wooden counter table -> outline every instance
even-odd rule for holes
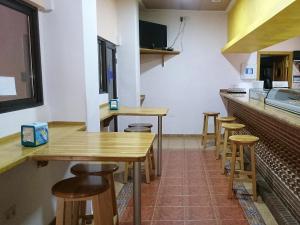
[[[12,168],[29,159],[40,161],[60,160],[61,161],[98,161],[133,162],[134,166],[134,191],[133,195],[134,199],[134,225],[141,225],[141,178],[140,174],[141,166],[141,162],[145,160],[147,154],[154,142],[155,135],[151,133],[89,133],[82,131],[84,126],[72,125],[65,126],[57,124],[49,129],[49,143],[35,148],[26,148],[21,146],[20,141],[20,137],[16,135],[14,137],[2,139],[0,142],[0,171],[3,172],[7,171]]]
[[[161,177],[162,167],[162,118],[167,115],[169,109],[165,108],[153,108],[135,107],[137,108],[131,107],[120,107],[119,110],[110,110],[108,104],[104,104],[100,106],[100,121],[103,122],[106,120],[110,120],[112,118],[116,116],[157,116],[158,118],[158,138],[157,165],[157,175]]]
[[[261,138],[255,148],[257,163],[256,162],[257,170],[262,176],[269,189],[277,196],[292,215],[300,222],[300,159],[300,115],[294,114],[284,110],[267,105],[262,101],[251,99],[245,94],[241,95],[237,94],[229,94],[220,92],[220,94],[227,109],[229,115],[236,117],[238,122],[245,124],[246,126],[241,133],[254,135]],[[266,203],[279,224],[299,224],[292,221],[283,221],[283,219],[293,217],[283,216],[282,207],[278,207],[278,203],[266,201]],[[262,194],[268,195],[268,191]],[[274,199],[272,196],[267,199]],[[261,191],[265,188],[260,188]],[[265,185],[258,185],[263,187]]]

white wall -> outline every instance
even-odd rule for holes
[[[140,18],[144,20],[164,24],[168,26],[168,43],[170,44],[177,33],[181,16],[187,17],[186,27],[183,39],[183,51],[180,45],[180,40],[173,48],[181,51],[180,55],[172,57],[168,57],[164,67],[161,66],[161,56],[142,56],[141,61],[141,93],[147,95],[143,107],[168,107],[170,111],[168,116],[164,120],[164,133],[173,134],[200,134],[202,130],[203,111],[214,111],[221,112],[222,115],[226,115],[225,109],[219,95],[219,89],[229,87],[235,83],[240,83],[239,74],[221,53],[221,49],[227,41],[226,14],[218,12],[207,12],[163,10],[153,10],[155,11],[140,12]],[[141,119],[144,121],[150,121],[154,124],[158,123],[153,119]]]
[[[40,107],[12,112],[10,113],[0,114],[0,137],[19,132],[21,124],[37,121],[49,121],[53,120],[74,121],[87,121],[92,124],[91,127],[92,132],[95,124],[99,130],[99,110],[98,105],[102,97],[98,93],[98,72],[96,34],[97,36],[96,15],[96,0],[85,1],[61,0],[54,0],[55,9],[51,12],[47,13],[39,13],[40,19],[40,35],[42,62],[44,97],[45,105]],[[29,161],[5,173],[0,175],[0,225],[47,225],[53,220],[55,213],[55,204],[51,192],[51,188],[53,184],[67,176],[70,176],[69,171],[70,164],[65,162],[50,162],[48,166],[44,168],[37,168],[35,162]],[[4,221],[3,214],[8,208],[15,204],[16,206],[16,215],[11,221]],[[85,84],[90,87],[89,91],[85,92]],[[88,102],[88,109],[86,113],[86,102]]]
[[[138,2],[134,0],[124,0],[120,1],[117,1],[118,19],[118,31],[120,39],[120,45],[117,49],[118,58],[117,71],[117,77],[118,95],[120,99],[120,104],[124,106],[130,106],[134,107],[139,106],[140,84],[140,65],[139,42],[139,32],[138,21],[139,17],[138,6]],[[119,117],[119,130],[123,130],[133,118]]]
[[[140,18],[144,20],[164,24],[168,26],[168,43],[170,44],[178,30],[179,26],[179,16],[187,16],[187,24],[183,39],[183,50],[180,55],[172,57],[168,57],[165,67],[161,67],[161,58],[158,56],[141,56],[141,93],[147,95],[143,107],[167,107],[170,109],[169,114],[164,121],[164,132],[171,134],[200,134],[202,130],[203,111],[214,111],[221,112],[221,115],[226,115],[225,108],[219,95],[219,89],[233,87],[244,87],[248,89],[252,87],[252,81],[242,81],[240,78],[241,63],[257,63],[257,52],[250,54],[221,54],[221,49],[227,41],[227,20],[225,14],[218,12],[203,12],[164,10],[152,10],[150,11],[140,11]],[[266,51],[292,51],[300,49],[300,38],[295,38],[263,50]],[[141,118],[141,121],[151,122],[156,125],[156,119]],[[181,50],[180,39],[174,49]],[[294,71],[296,74],[300,71]]]
[[[116,0],[97,0],[97,32],[99,36],[115,44],[118,44],[118,18],[117,5]]]

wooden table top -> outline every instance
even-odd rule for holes
[[[57,124],[54,126],[49,128],[49,143],[35,148],[23,147],[20,142],[20,135],[15,135],[10,138],[6,138],[0,139],[0,174],[5,172],[13,168],[29,159],[38,160],[61,160],[68,161],[73,160],[96,161],[143,161],[154,140],[155,135],[150,133],[88,133],[82,130],[85,125],[61,125]]]
[[[127,116],[166,116],[168,112],[168,109],[166,108],[154,108],[134,107],[120,107],[119,110],[110,110],[108,104],[104,104],[100,106],[100,121],[102,121],[113,116],[122,116],[120,115]]]

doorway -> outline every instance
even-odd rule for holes
[[[293,53],[291,52],[278,51],[274,52],[270,51],[268,52],[260,51],[262,52],[258,52],[257,76],[258,80],[265,81],[265,80],[276,81],[286,81],[288,82],[288,86],[291,87],[292,85],[292,73],[293,57]]]

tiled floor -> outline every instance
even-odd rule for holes
[[[214,152],[210,150],[202,150],[198,139],[191,137],[183,138],[167,138],[164,140],[163,169],[162,178],[157,178],[150,184],[142,184],[142,217],[143,225],[247,225],[248,223],[240,206],[238,200],[228,200],[226,195],[227,191],[227,182],[225,177],[221,175],[219,161],[215,160]],[[121,218],[121,225],[132,225],[132,199]]]

